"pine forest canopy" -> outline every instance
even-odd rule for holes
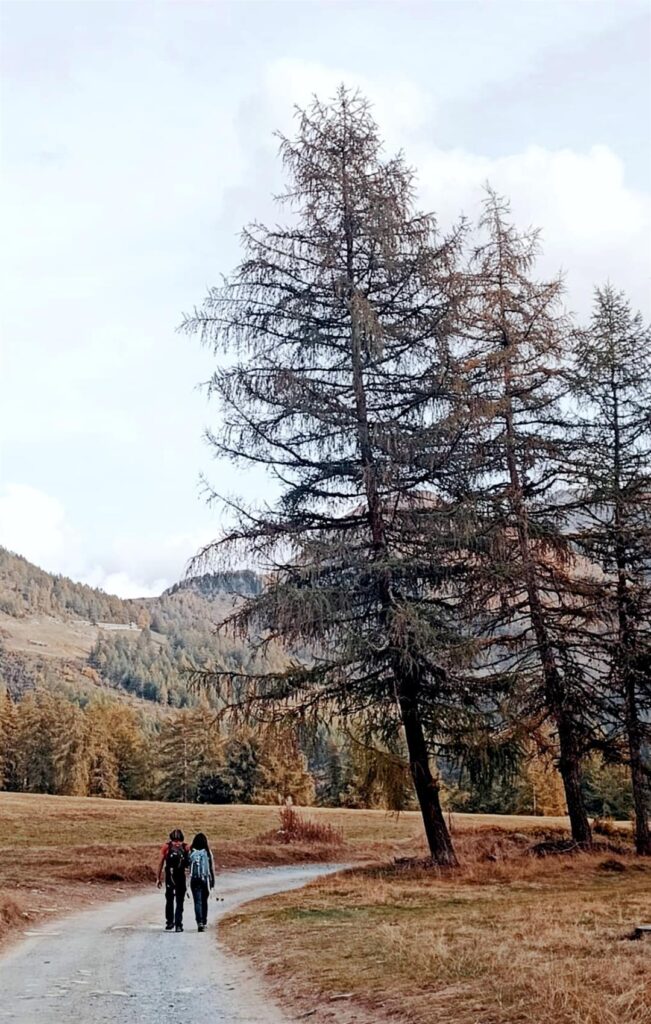
[[[432,856],[441,865],[457,862],[442,810],[434,758],[456,756],[478,770],[506,764],[537,736],[553,736],[575,841],[592,842],[585,797],[585,765],[595,749],[632,766],[638,851],[648,853],[649,614],[649,332],[612,288],[597,292],[594,322],[580,332],[564,311],[562,282],[536,280],[537,235],[516,230],[507,203],[488,188],[481,220],[441,237],[434,217],[415,208],[415,178],[401,156],[387,158],[366,100],[342,86],[334,100],[297,111],[296,137],[279,139],[288,186],[280,200],[283,223],[270,228],[256,223],[243,230],[241,265],[182,325],[221,354],[207,390],[220,404],[220,427],[208,437],[216,453],[242,466],[263,465],[278,484],[278,499],[248,507],[227,502],[232,524],[196,563],[226,568],[244,552],[265,572],[267,585],[237,608],[225,624],[241,635],[262,636],[286,649],[291,664],[256,672],[218,668],[198,674],[241,720],[352,723],[384,757],[405,748]],[[594,477],[593,453],[599,450],[605,481]],[[606,507],[598,539],[591,513]],[[291,658],[297,647],[312,652],[307,662]],[[626,383],[637,370],[638,398]],[[583,420],[577,410],[599,410]]]

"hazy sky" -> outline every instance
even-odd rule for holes
[[[1,4],[3,267],[0,421],[0,542],[44,566],[126,596],[156,592],[177,578],[199,544],[219,532],[217,513],[202,502],[197,481],[203,470],[221,491],[255,493],[261,480],[237,477],[231,466],[213,462],[200,436],[216,415],[195,386],[210,374],[211,358],[196,342],[174,332],[181,318],[238,259],[237,231],[247,220],[274,216],[270,195],[280,185],[273,128],[290,129],[293,103],[304,103],[314,91],[327,99],[341,80],[362,87],[372,99],[390,149],[402,147],[419,172],[423,204],[439,213],[441,225],[477,210],[480,184],[487,179],[511,197],[517,220],[544,228],[544,271],[566,268],[571,307],[585,316],[592,286],[609,278],[650,315],[650,152],[649,5],[635,2],[498,2],[236,2],[5,2]]]

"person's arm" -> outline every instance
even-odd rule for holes
[[[166,847],[162,846],[161,853],[157,871],[157,878],[156,880],[158,889],[162,886],[162,875],[163,869],[165,862],[165,857]]]
[[[215,880],[214,863],[212,852],[211,850],[208,851],[210,874],[210,889],[214,888],[215,884]]]

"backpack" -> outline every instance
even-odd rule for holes
[[[191,880],[209,883],[211,874],[208,854],[206,850],[194,850],[191,855],[190,861],[191,865]]]
[[[167,874],[173,879],[179,879],[183,877],[187,861],[187,852],[183,843],[178,841],[170,841],[168,845],[168,849],[165,862]]]

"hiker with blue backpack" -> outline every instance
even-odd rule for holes
[[[193,839],[189,857],[189,865],[190,885],[194,901],[195,915],[198,931],[203,932],[207,924],[208,904],[210,890],[214,888],[215,881],[213,857],[206,836],[200,832]]]
[[[163,868],[165,873],[165,901],[166,931],[183,932],[183,918],[184,904],[187,888],[187,873],[190,861],[190,849],[184,841],[183,832],[179,829],[174,829],[170,832],[168,842],[162,846],[157,875],[157,886],[161,889],[162,883]]]

